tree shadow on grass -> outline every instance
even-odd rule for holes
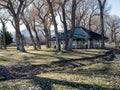
[[[98,55],[94,57],[87,57],[79,59],[75,59],[67,60],[65,58],[61,57],[48,55],[48,56],[57,58],[60,60],[58,61],[53,62],[49,65],[45,64],[46,65],[20,65],[21,66],[16,65],[16,66],[11,68],[15,73],[16,78],[21,78],[25,76],[25,77],[28,76],[28,77],[32,75],[36,75],[44,72],[55,72],[59,71],[59,73],[70,73],[74,74],[87,75],[91,76],[93,72],[94,73],[99,75],[100,74],[107,74],[109,75],[108,71],[109,71],[110,67],[109,69],[110,64],[106,67],[101,68],[103,69],[95,70],[84,70],[74,71],[72,70],[76,67],[81,67],[86,65],[83,63],[81,63],[86,61],[91,63],[92,64],[98,63],[101,62],[100,60],[98,61],[95,60],[101,58],[106,57],[106,53],[105,55]],[[77,88],[79,89],[77,90],[79,90],[80,87],[84,87],[86,89],[84,90],[88,90],[92,88],[94,88],[91,90],[117,90],[116,88],[112,89],[113,88],[104,88],[100,86],[96,85],[81,84],[79,83],[65,81],[53,79],[46,78],[34,76],[34,77],[31,78],[35,85],[37,85],[41,88],[43,89],[41,90],[51,90],[53,89],[53,85],[56,84],[70,87]],[[61,67],[64,69],[60,70],[59,70],[55,67]],[[66,72],[66,69],[68,69],[72,72]],[[98,71],[99,71],[99,73],[95,73]],[[36,54],[39,55],[41,54]],[[29,58],[25,59],[26,60]],[[27,67],[29,66],[29,68]]]
[[[118,90],[115,88],[105,88],[98,85],[92,85],[80,83],[72,82],[70,82],[62,80],[53,79],[40,77],[35,76],[31,78],[31,79],[34,85],[35,84],[37,86],[38,86],[43,90],[55,90],[53,86],[55,84],[56,85],[60,85],[64,86],[71,87],[77,90]]]
[[[23,59],[24,61],[28,61],[29,63],[29,59],[32,59],[30,58],[34,59],[47,60],[50,58],[52,61],[53,57],[54,59],[58,59],[59,61],[63,61],[67,60],[67,59],[61,56],[57,56],[56,54],[50,55],[45,55],[47,54],[43,55],[45,54],[40,54],[36,53],[26,52],[29,54],[34,55],[36,56],[29,56],[31,57],[27,56],[24,56]]]
[[[89,76],[97,75],[100,76],[98,75],[105,76],[103,75],[112,76],[120,76],[120,72],[117,70],[112,70],[112,64],[111,59],[113,62],[114,58],[108,57],[107,58],[106,55],[97,55],[99,56],[84,58],[80,59],[76,59],[74,60],[75,59],[60,61],[51,63],[51,66],[55,68],[51,71],[61,73],[77,74],[79,75],[80,73],[80,75]],[[64,68],[58,71],[55,67],[61,67]],[[111,60],[110,61],[103,58],[105,57],[108,59],[110,58]],[[77,68],[79,69],[76,69]],[[84,69],[85,68],[87,69]]]
[[[91,59],[101,58],[107,56],[107,53],[101,55],[100,53],[100,55],[96,55],[91,53],[87,53],[87,54],[83,52],[79,52],[80,56],[82,54],[82,57],[80,57],[76,59],[68,59],[63,57],[56,54],[50,55],[46,55],[35,53],[27,52],[28,54],[35,55],[35,56],[28,57],[26,56],[22,58],[26,61],[32,58],[33,59],[45,59],[49,57],[51,58],[55,58],[59,60],[60,61],[56,61],[52,62],[53,64],[62,63],[70,62],[75,61],[83,61],[88,60],[91,61],[89,60],[94,61]],[[89,57],[83,56],[83,54],[89,55],[93,57]],[[76,55],[74,54],[69,52],[68,54],[71,56],[71,55],[74,56]],[[111,60],[113,60],[112,57]],[[64,54],[66,53],[61,53]],[[77,52],[76,54],[78,54]],[[41,58],[41,56],[42,56],[42,57]]]
[[[8,62],[9,60],[5,58],[1,57],[3,58],[0,58],[0,61]]]
[[[97,75],[101,74],[106,75],[104,74],[110,75],[114,75],[111,73],[109,73],[111,64],[110,63],[108,64],[103,63],[106,62],[101,60],[102,59],[105,57],[110,58],[112,60],[114,60],[114,58],[106,57],[110,55],[107,53],[103,55],[97,55],[93,57],[86,57],[79,59],[72,59],[68,60],[65,58],[57,56],[49,55],[47,56],[56,58],[60,61],[52,61],[51,64],[47,65],[48,64],[44,65],[40,64],[42,65],[35,65],[34,67],[38,68],[42,66],[43,67],[43,71],[48,72],[52,72],[50,71],[55,72],[66,73],[78,74],[87,75],[91,75],[95,74]],[[93,69],[87,69],[85,70],[79,69],[75,71],[72,69],[75,69],[77,67],[82,67],[86,66],[87,67],[91,65],[98,64],[98,63],[102,63],[105,64],[105,67],[101,68]],[[84,62],[88,62],[90,64],[85,64]],[[36,55],[35,52],[34,54]],[[31,54],[33,54],[32,52]],[[39,55],[38,53],[37,55]],[[108,60],[107,62],[109,62]],[[68,70],[66,69],[70,69]],[[67,72],[65,71],[67,70]]]

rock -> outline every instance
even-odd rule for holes
[[[3,66],[0,66],[0,78],[7,80],[12,78],[10,71],[7,67]]]

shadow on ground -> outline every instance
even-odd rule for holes
[[[37,76],[33,77],[31,78],[33,79],[31,79],[34,84],[38,86],[43,90],[55,90],[53,86],[54,84],[59,85],[61,85],[71,87],[77,90],[118,90],[115,88],[105,88],[97,85],[93,85],[78,83],[65,81],[53,79],[46,78],[40,77],[35,77]]]
[[[59,61],[53,62],[52,63],[48,65],[46,64],[36,65],[32,65],[29,63],[22,63],[9,67],[10,72],[12,77],[11,79],[26,78],[30,78],[33,83],[38,86],[43,90],[54,90],[53,85],[56,84],[65,86],[72,87],[79,90],[111,90],[120,90],[116,88],[106,88],[96,85],[92,85],[80,83],[71,82],[53,79],[40,77],[35,76],[35,75],[40,74],[46,72],[54,72],[63,73],[78,74],[88,76],[92,76],[94,72],[95,75],[103,74],[109,75],[113,75],[110,73],[109,72],[111,64],[111,61],[114,60],[114,57],[111,57],[112,53],[110,52],[108,52],[103,55],[97,55],[93,57],[89,57],[85,58],[77,59],[66,60],[66,59],[62,57],[52,56],[50,57],[55,57],[59,59]],[[85,66],[89,66],[95,64],[99,64],[97,63],[101,63],[106,65],[101,68],[95,69],[85,69],[87,70],[81,69],[81,68]],[[80,67],[80,69],[74,70],[74,69],[78,67]],[[120,73],[118,73],[118,77],[119,75]],[[107,61],[107,63],[106,64],[106,59]],[[33,54],[32,52],[31,54]],[[107,59],[105,58],[109,58]],[[81,89],[82,88],[84,89]]]

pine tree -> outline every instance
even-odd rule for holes
[[[7,45],[11,44],[13,41],[12,35],[9,31],[8,33],[6,26],[5,25],[5,23],[2,28],[2,30],[0,30],[0,34],[1,40],[0,38],[1,42],[0,40],[1,44],[1,46],[3,46],[5,50],[7,46]]]

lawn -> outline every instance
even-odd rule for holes
[[[46,49],[43,45],[42,50],[35,51],[30,47],[26,47],[27,51],[26,53],[22,53],[18,51],[16,51],[14,47],[10,47],[6,50],[0,50],[0,65],[7,67],[12,67],[13,72],[11,73],[24,74],[31,73],[33,74],[28,77],[20,77],[15,79],[5,80],[1,80],[0,83],[0,90],[120,90],[120,59],[118,59],[114,58],[113,60],[109,60],[110,56],[105,56],[104,54],[109,51],[108,50],[96,49],[75,49],[72,51],[67,51],[55,52],[55,50],[51,48],[52,49]],[[22,71],[21,69],[26,69]],[[29,66],[31,67],[33,68],[29,68]]]

